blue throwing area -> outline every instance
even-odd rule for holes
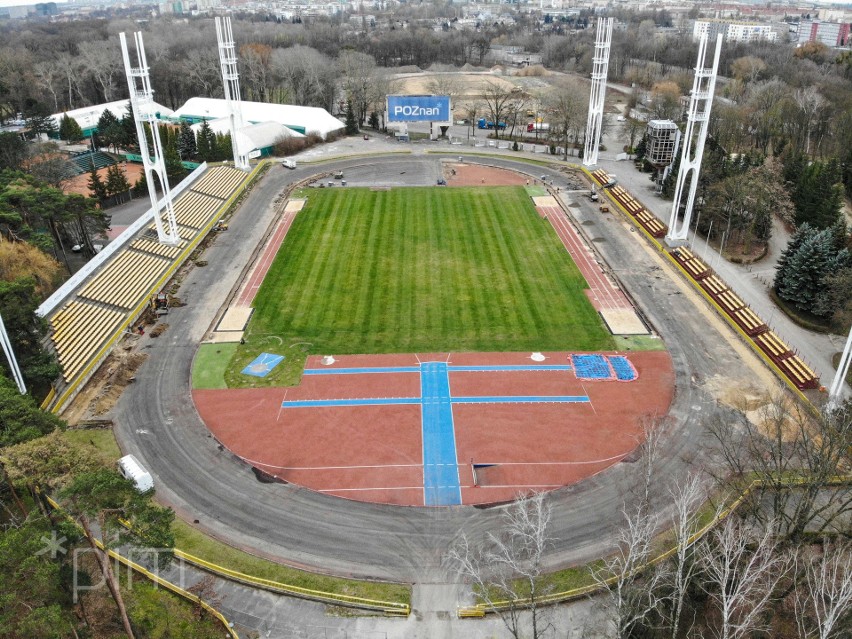
[[[613,374],[607,361],[603,355],[591,354],[585,355],[573,355],[572,360],[574,367],[577,379],[613,379]]]
[[[638,375],[632,363],[625,356],[611,356],[608,358],[611,366],[616,376],[619,381],[632,381],[637,379]]]
[[[244,374],[262,378],[266,377],[277,365],[285,359],[285,356],[278,355],[267,353],[262,353],[240,372]]]

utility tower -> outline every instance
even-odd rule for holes
[[[248,155],[241,154],[238,146],[237,133],[243,126],[241,110],[241,97],[235,45],[233,37],[230,17],[216,17],[215,21],[220,61],[226,102],[229,110],[230,133],[235,167],[242,170],[250,170]]]
[[[844,349],[838,364],[835,376],[829,391],[827,409],[833,410],[839,407],[842,401],[843,391],[852,361],[852,328],[850,328],[850,332]]]
[[[132,67],[130,60],[125,33],[119,33],[136,131],[152,208],[155,212],[155,223],[159,241],[164,244],[175,245],[181,241],[178,233],[165,164],[164,155],[150,81],[148,66],[141,32],[134,33],[138,67]],[[163,197],[165,204],[165,227],[159,208],[156,188],[157,184],[153,178],[155,174],[163,191]],[[149,124],[152,146],[149,150],[144,124]]]
[[[592,80],[583,161],[583,166],[593,166],[597,164],[599,147],[601,135],[608,68],[613,25],[613,18],[598,18],[593,64]]]
[[[23,377],[19,367],[1,316],[0,317],[0,344],[6,356],[12,375],[20,393],[25,395],[26,389]]]
[[[705,67],[708,37],[705,32],[700,39],[693,86],[690,96],[690,103],[679,170],[677,178],[673,205],[669,223],[669,230],[666,236],[667,243],[672,246],[682,244],[686,242],[692,215],[704,147],[708,129],[720,56],[723,34],[718,34],[712,68]],[[679,211],[687,176],[690,180],[686,204],[683,219],[679,221]]]

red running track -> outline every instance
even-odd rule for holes
[[[632,305],[622,291],[616,287],[612,281],[604,272],[595,258],[594,254],[583,241],[562,208],[558,206],[538,206],[536,210],[550,222],[560,239],[586,280],[590,288],[588,295],[596,310],[611,309],[631,309]]]
[[[284,217],[280,220],[274,232],[270,237],[259,258],[255,264],[251,273],[246,279],[238,295],[235,306],[251,306],[255,296],[275,258],[280,247],[297,213],[285,213]]]

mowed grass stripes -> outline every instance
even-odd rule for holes
[[[539,217],[522,187],[493,188],[400,188],[384,191],[350,188],[312,191],[305,208],[299,213],[259,291],[247,336],[250,342],[268,336],[311,343],[313,353],[358,353],[444,351],[594,350],[614,348],[614,342],[583,292],[587,284],[548,223]]]

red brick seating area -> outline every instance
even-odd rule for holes
[[[649,211],[642,205],[628,192],[620,186],[617,185],[609,189],[610,194],[652,237],[659,238],[664,237],[668,229],[666,225],[661,222]],[[591,173],[592,177],[601,186],[611,183],[612,179],[603,169],[599,169]]]

